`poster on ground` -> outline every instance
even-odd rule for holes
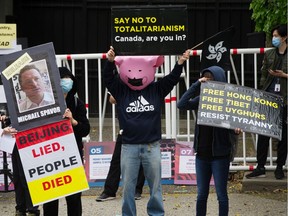
[[[86,161],[85,166],[86,175],[90,186],[102,186],[107,177],[108,171],[109,173],[110,164],[114,150],[115,146],[115,142],[89,142],[85,144],[84,156]],[[175,158],[175,139],[160,139],[161,157],[161,163],[162,167],[161,174],[163,184],[172,184],[174,179],[174,175],[175,165],[174,166]]]
[[[27,130],[17,133],[16,138],[16,144],[19,150],[19,154],[23,165],[24,172],[27,182],[33,205],[35,206],[41,204],[86,190],[90,189],[89,188],[84,168],[79,152],[70,120],[62,120],[62,121]]]
[[[181,54],[188,48],[188,28],[187,5],[176,5],[170,6],[156,5],[154,6],[130,6],[124,7],[116,6],[111,9],[112,18],[111,41],[117,55],[172,55]]]
[[[197,185],[196,164],[196,156],[194,152],[193,146],[193,142],[189,142],[177,141],[175,147],[175,171],[174,184],[181,185]],[[214,185],[214,179],[212,175],[210,182],[210,185]]]
[[[240,128],[244,131],[258,134],[279,139],[281,141],[282,130],[283,97],[267,92],[243,86],[213,81],[209,81],[201,84],[201,90],[199,106],[197,117],[197,124],[206,125],[231,129]]]
[[[106,179],[109,170],[110,164],[114,150],[115,144],[114,142],[90,142],[85,144],[85,161],[86,161],[85,165],[86,175],[89,182],[94,181]]]
[[[160,140],[161,160],[161,172],[162,184],[172,184],[174,183],[175,167],[175,139],[162,139]]]
[[[181,142],[174,139],[160,139],[161,155],[161,180],[162,184],[192,185],[197,185],[196,179],[195,156],[193,149],[193,142]],[[103,186],[108,174],[113,153],[115,144],[114,142],[89,142],[85,144],[85,169],[87,178],[91,187],[98,186]],[[213,185],[214,181],[212,177],[210,184]]]
[[[13,179],[12,175],[13,171],[11,154],[6,154],[6,158],[4,158],[4,152],[2,151],[0,151],[0,168],[1,172],[0,177],[0,192],[6,192],[13,191],[14,189],[14,184],[12,180]],[[6,165],[8,170],[7,171],[6,173],[4,170]],[[4,164],[5,162],[5,165]]]
[[[193,147],[193,143],[189,142],[177,142],[175,148],[176,146],[175,152],[176,156],[175,161],[176,166],[174,183],[177,184],[196,185],[196,176],[195,161],[195,157]]]

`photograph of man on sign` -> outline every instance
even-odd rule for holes
[[[18,74],[13,79],[13,83],[15,94],[17,101],[19,112],[20,113],[27,111],[54,104],[55,102],[54,96],[52,91],[50,79],[49,74],[47,68],[46,60],[44,59],[39,61],[31,63],[22,68]]]

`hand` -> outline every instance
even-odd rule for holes
[[[189,59],[190,55],[190,51],[192,50],[189,49],[185,51],[182,56],[179,56],[178,63],[180,65],[182,65],[185,61]]]
[[[107,57],[108,61],[113,62],[115,58],[115,54],[114,49],[111,45],[110,48],[110,49],[107,53]]]
[[[236,135],[239,135],[242,131],[243,133],[243,130],[239,128],[235,128],[234,131]]]
[[[0,121],[5,121],[6,120],[6,116],[5,115],[1,115],[0,117]]]
[[[281,70],[273,70],[269,69],[268,72],[273,76],[287,78],[288,80],[288,74],[285,73]]]
[[[205,81],[211,80],[211,78],[203,77],[201,77],[198,81],[202,83],[203,82],[207,82]]]
[[[2,134],[1,135],[1,136],[5,134],[9,134],[13,137],[17,134],[17,130],[15,128],[11,127],[5,127],[3,130]]]
[[[116,101],[116,99],[111,95],[110,94],[109,101],[111,104],[117,104]]]
[[[68,118],[70,121],[72,125],[72,126],[76,126],[78,123],[73,117],[72,113],[69,108],[67,108],[64,113],[63,116],[63,118]]]

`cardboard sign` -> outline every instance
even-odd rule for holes
[[[124,7],[112,7],[112,36],[111,41],[117,55],[170,55],[181,54],[188,48],[188,25],[187,10],[186,6],[176,5],[171,6],[164,6]]]
[[[60,77],[58,68],[56,62],[54,48],[52,43],[45,44],[33,47],[6,55],[0,56],[0,66],[1,76],[7,101],[9,114],[13,127],[20,131],[40,126],[46,124],[61,121],[66,107],[64,96],[60,84]],[[34,72],[37,75],[30,76],[26,75],[25,81],[20,75],[21,69],[25,70],[25,67],[35,67]],[[43,95],[41,103],[33,102],[33,98],[37,98],[40,94]]]
[[[79,152],[70,120],[63,120],[63,121],[35,128],[17,133],[16,138],[16,142],[19,152],[32,201],[34,206],[63,197],[89,189],[88,183],[86,177],[85,172]]]
[[[282,132],[282,123],[283,99],[281,96],[270,93],[264,91],[242,86],[212,81],[201,83],[201,90],[197,120],[197,124],[233,129],[240,128],[244,131],[259,134],[270,137],[273,137],[281,140]]]
[[[193,147],[193,143],[191,142],[180,142],[178,140],[175,146],[175,156],[176,154],[175,161],[175,171],[174,184],[185,185],[197,185],[196,164],[196,158]],[[214,179],[212,175],[210,182],[210,185],[214,185]]]
[[[16,31],[16,24],[8,24],[4,23],[6,24],[0,24],[0,49],[13,49],[16,45],[16,40],[17,36]]]
[[[0,191],[2,192],[13,191],[14,189],[14,182],[13,184],[11,177],[10,179],[9,175],[4,175],[4,173],[3,172],[0,176]],[[0,166],[3,167],[4,165],[4,160],[8,167],[11,171],[13,174],[13,170],[11,154],[6,154],[6,161],[4,158],[4,152],[0,151]],[[11,182],[9,181],[11,180]]]

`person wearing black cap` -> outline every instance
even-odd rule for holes
[[[59,67],[59,69],[61,80],[61,85],[66,103],[67,107],[64,114],[63,113],[63,118],[69,118],[73,127],[75,137],[78,147],[81,158],[83,160],[83,145],[82,138],[88,135],[90,131],[90,124],[86,114],[87,114],[84,102],[76,96],[77,90],[77,83],[76,79],[72,73],[68,69],[64,67]],[[77,193],[66,197],[67,207],[67,216],[78,216],[82,215],[81,193]],[[58,209],[59,201],[57,200],[56,200],[43,204],[44,216],[58,216]]]

